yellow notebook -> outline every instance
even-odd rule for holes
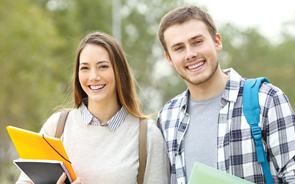
[[[60,139],[43,135],[33,132],[15,127],[11,126],[7,127],[8,132],[17,151],[21,159],[27,159],[50,160],[55,160],[62,161],[67,169],[73,181],[77,178],[75,174],[66,152]]]

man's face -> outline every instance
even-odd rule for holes
[[[217,52],[222,49],[221,38],[219,34],[216,35],[216,39],[213,40],[207,28],[206,24],[199,20],[195,19],[192,19],[181,24],[176,24],[171,26],[164,32],[164,36],[167,47],[168,53],[165,54],[170,66],[175,67],[180,76],[185,80],[188,86],[193,85],[198,85],[206,83],[210,80],[214,80],[214,76],[219,66]]]

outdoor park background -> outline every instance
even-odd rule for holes
[[[15,183],[20,172],[12,162],[18,156],[6,130],[6,126],[10,125],[34,131],[39,131],[42,125],[55,110],[58,105],[65,104],[71,100],[71,80],[76,48],[79,42],[88,32],[101,31],[112,35],[112,0],[23,0],[19,1],[1,0],[0,5],[0,79],[0,184],[6,184]],[[284,4],[284,0],[271,12],[277,16],[268,16],[264,13],[271,8],[271,1],[261,5],[261,1],[251,1],[252,5],[242,7],[236,4],[230,4],[229,0],[219,1],[226,3],[217,8],[225,11],[210,11],[210,7],[214,8],[214,3],[207,5],[195,0],[121,0],[120,16],[121,20],[121,42],[133,72],[140,86],[150,101],[139,91],[146,112],[150,113],[159,110],[163,104],[173,97],[186,89],[186,85],[174,70],[168,64],[164,56],[162,48],[156,36],[159,22],[163,15],[173,8],[188,4],[200,5],[211,13],[217,22],[218,30],[222,37],[223,49],[219,54],[222,69],[232,67],[243,76],[248,78],[264,76],[286,93],[293,107],[295,107],[295,11],[288,10],[290,15],[279,24],[272,18],[283,14],[290,5]],[[226,13],[230,17],[238,17],[242,10],[249,8],[244,15],[245,19],[240,21],[232,21],[222,18]],[[258,23],[251,25],[243,24],[253,16],[255,8],[262,11],[256,14]],[[271,34],[262,26],[270,22]],[[260,6],[256,6],[255,2],[260,2]],[[231,6],[230,10],[225,8]]]

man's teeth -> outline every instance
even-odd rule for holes
[[[204,64],[204,60],[203,62],[201,62],[195,65],[188,67],[189,69],[193,69],[198,67]]]
[[[100,85],[98,86],[90,86],[90,88],[95,90],[100,89],[104,87],[104,85]]]

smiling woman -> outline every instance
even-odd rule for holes
[[[87,35],[80,43],[77,53],[74,74],[74,98],[75,106],[69,113],[61,140],[72,163],[73,168],[78,178],[73,184],[85,183],[89,184],[137,183],[137,179],[139,166],[139,129],[140,119],[150,119],[149,116],[143,114],[140,107],[140,103],[135,90],[133,78],[127,61],[122,48],[114,38],[106,34],[97,32]],[[152,121],[148,120],[147,127],[147,131],[146,164],[143,183],[148,184],[160,183],[163,184],[169,183],[169,162],[167,157],[165,144],[162,136],[158,128],[154,125]],[[50,136],[54,136],[56,131],[57,123],[61,112],[52,115],[44,125],[40,133]],[[22,173],[17,183],[30,183],[30,180]],[[56,184],[64,183],[65,178],[62,175]]]
[[[105,123],[115,115],[120,109],[119,102],[117,98],[115,77],[114,72],[108,52],[104,47],[98,45],[92,44],[88,44],[83,50],[80,55],[79,79],[81,87],[88,97],[88,108],[91,113],[98,118],[101,123]]]

